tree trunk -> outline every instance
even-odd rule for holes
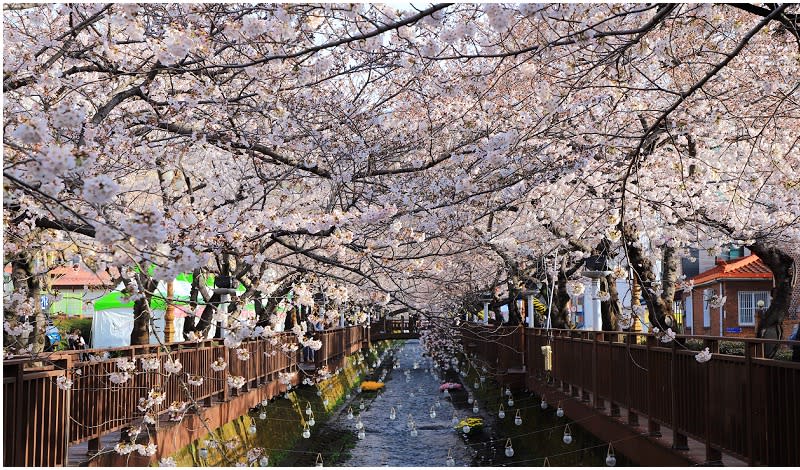
[[[783,322],[790,308],[793,288],[792,281],[792,274],[794,270],[794,259],[778,247],[768,246],[761,242],[748,246],[752,253],[757,255],[772,272],[775,286],[772,291],[772,298],[769,308],[764,312],[757,328],[757,336],[763,338],[782,339],[783,333]],[[765,347],[765,355],[771,359],[778,350],[777,346]]]
[[[601,302],[602,331],[617,331],[617,319],[621,314],[621,306],[618,293],[616,286],[616,280],[611,274],[602,279],[601,282],[605,283],[606,291],[610,294],[610,299],[606,302]]]
[[[661,293],[656,292],[654,286],[657,281],[652,261],[644,252],[638,242],[638,238],[632,226],[626,223],[623,227],[623,240],[627,249],[630,262],[634,275],[639,281],[643,288],[643,293],[647,303],[649,314],[649,320],[652,325],[663,331],[672,326],[673,301],[675,289],[674,285],[677,278],[677,267],[678,263],[674,248],[663,247],[662,260]]]
[[[15,292],[24,291],[27,297],[33,301],[34,311],[33,318],[26,319],[34,325],[32,336],[18,338],[14,341],[3,343],[7,345],[15,343],[19,348],[30,344],[33,355],[41,353],[44,349],[45,343],[46,317],[41,307],[40,298],[40,284],[39,279],[35,274],[33,258],[29,253],[19,253],[12,261],[12,280]],[[14,324],[19,321],[17,314],[9,310],[4,312],[4,316],[11,319]]]
[[[140,345],[149,344],[150,340],[150,326],[152,317],[149,304],[153,293],[157,287],[158,283],[147,275],[139,272],[136,277],[139,288],[140,297],[135,300],[133,309],[134,321],[133,328],[131,334],[131,345]]]

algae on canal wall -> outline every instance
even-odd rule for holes
[[[346,358],[345,365],[339,373],[311,387],[303,386],[296,387],[281,396],[273,398],[267,406],[258,405],[247,414],[232,421],[190,444],[171,456],[178,466],[233,466],[238,463],[249,465],[268,455],[270,467],[280,465],[300,442],[304,426],[309,421],[305,409],[310,404],[316,424],[310,430],[313,437],[315,428],[319,428],[352,392],[363,379],[369,363],[374,362],[382,352],[392,346],[395,342],[385,341],[374,343],[372,349],[362,351]],[[251,425],[255,425],[255,433],[250,433]]]

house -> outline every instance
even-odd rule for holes
[[[62,315],[82,317],[92,317],[94,313],[92,301],[97,300],[112,289],[110,276],[104,272],[97,274],[83,266],[74,269],[74,267],[60,266],[51,270],[48,274],[51,279],[51,290],[58,293],[60,300],[49,305],[49,312],[53,315]]]
[[[687,322],[691,316],[691,328],[694,335],[746,337],[756,337],[755,330],[758,322],[757,311],[762,305],[765,310],[770,305],[773,282],[772,272],[757,256],[753,254],[729,260],[717,259],[715,266],[690,278],[693,288],[685,294],[686,316]],[[710,299],[726,297],[725,303],[719,308],[712,307]]]

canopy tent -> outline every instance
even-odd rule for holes
[[[91,347],[96,348],[129,346],[134,321],[133,312],[134,303],[122,293],[124,287],[121,283],[111,292],[94,301],[94,316],[92,327]],[[181,274],[173,281],[174,329],[174,341],[185,341],[182,333],[185,320],[187,316],[191,319],[201,314],[205,302],[202,296],[198,296],[198,307],[192,313],[189,303],[192,278],[192,274]],[[164,338],[163,332],[165,324],[164,316],[166,307],[167,287],[166,282],[160,281],[150,302],[150,307],[153,317],[153,330],[150,336],[150,343],[157,343]],[[250,301],[243,310],[243,317],[248,318],[254,315],[254,304]],[[206,285],[213,288],[214,279],[210,275]],[[236,290],[238,296],[246,290],[242,287]],[[213,336],[216,329],[212,324],[209,334]]]

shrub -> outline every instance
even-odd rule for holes
[[[743,356],[745,355],[745,343],[737,341],[720,341],[719,346],[719,350],[720,354]]]

